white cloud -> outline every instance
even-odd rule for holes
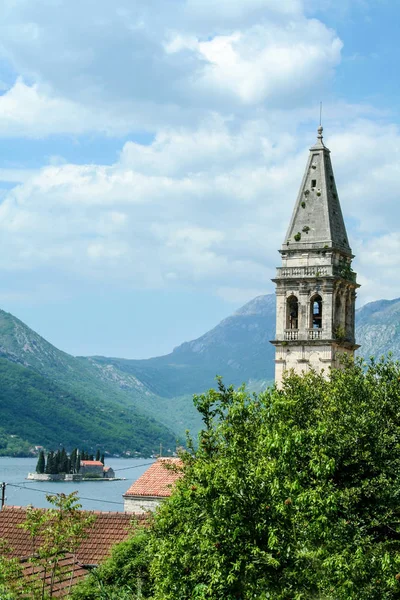
[[[301,0],[176,0],[170,3],[144,0],[87,0],[81,3],[47,0],[4,0],[0,25],[0,54],[14,66],[20,77],[0,98],[0,136],[40,138],[58,133],[120,135],[148,129],[156,133],[151,146],[125,142],[118,160],[112,166],[66,164],[57,157],[39,171],[2,169],[0,180],[20,184],[12,190],[0,194],[0,268],[25,270],[47,267],[78,278],[130,282],[135,288],[200,285],[226,299],[248,298],[251,291],[266,292],[279,257],[277,251],[282,241],[306,161],[306,145],[312,142],[312,134],[304,137],[305,126],[316,119],[315,93],[328,85],[341,59],[342,44],[337,34],[318,20],[306,17]],[[327,142],[332,151],[342,203],[365,289],[360,295],[367,298],[398,294],[395,273],[398,268],[398,238],[388,234],[398,211],[399,148],[400,136],[397,127],[370,120],[383,117],[366,106],[332,102],[326,111],[332,122]],[[384,288],[375,285],[384,273],[390,283]]]
[[[74,101],[53,95],[48,87],[35,84],[27,85],[21,77],[16,80],[15,84],[0,96],[0,137],[13,137],[42,138],[50,135],[66,133],[76,135],[80,135],[94,131],[108,135],[116,135],[125,134],[139,127],[138,119],[128,114],[121,115],[106,106],[93,110],[89,107]]]
[[[69,164],[45,167],[9,192],[0,207],[0,268],[5,269],[35,269],[46,266],[79,278],[131,283],[136,288],[198,285],[225,298],[247,296],[250,290],[273,291],[269,281],[279,260],[278,253],[297,193],[307,156],[303,138],[299,152],[299,137],[281,136],[264,122],[250,122],[238,128],[217,119],[194,132],[190,129],[166,130],[159,133],[152,145],[144,148],[130,142],[124,146],[118,162],[111,166],[98,165],[82,166]],[[387,174],[397,168],[395,148],[400,144],[400,134],[394,127],[373,125],[364,120],[342,131],[333,131],[326,141],[331,148],[344,213],[349,225],[349,235],[357,256],[356,265],[365,284],[360,293],[361,298],[381,297],[383,290],[373,286],[385,273],[394,297],[398,292],[394,273],[400,267],[399,236],[390,233],[393,222],[393,209],[398,197],[394,179],[386,182],[390,202],[377,201],[377,181],[383,181],[376,168]],[[371,240],[371,215],[380,215],[381,233]],[[382,155],[382,147],[394,150]]]
[[[23,135],[37,137],[59,132],[77,134],[93,131],[116,135],[139,129],[156,130],[169,124],[198,124],[210,110],[225,115],[262,103],[276,107],[283,105],[295,107],[308,98],[312,81],[318,81],[319,90],[330,80],[333,70],[340,61],[341,43],[336,34],[319,21],[304,17],[300,0],[277,3],[271,0],[220,0],[210,8],[211,0],[177,0],[173,3],[123,0],[111,4],[108,0],[87,0],[79,5],[79,18],[69,2],[42,0],[4,0],[3,13],[0,22],[0,54],[12,64],[22,78],[0,98],[0,135]]]
[[[264,102],[274,105],[280,103],[288,104],[308,98],[313,81],[318,81],[321,86],[332,74],[334,68],[339,63],[342,44],[335,34],[318,21],[314,20],[299,19],[283,25],[281,24],[255,25],[244,31],[236,31],[232,34],[223,36],[219,35],[208,41],[198,42],[197,49],[200,55],[207,61],[194,82],[196,88],[206,93],[212,90],[215,95],[228,94],[246,104],[257,104]],[[179,37],[169,43],[168,49],[171,53],[185,48],[193,50],[193,39],[185,40]]]

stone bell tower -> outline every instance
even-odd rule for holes
[[[276,338],[272,343],[276,348],[275,382],[280,386],[284,371],[293,369],[297,374],[314,368],[318,372],[323,369],[328,373],[330,367],[336,367],[340,365],[339,355],[345,353],[352,355],[359,346],[355,344],[355,306],[356,290],[359,286],[356,282],[356,276],[351,267],[353,255],[349,243],[338,197],[329,151],[323,143],[323,129],[320,125],[316,144],[311,149],[306,169],[285,240],[280,251],[282,258],[282,266],[277,268],[277,275],[273,281],[276,285]]]

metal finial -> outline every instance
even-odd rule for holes
[[[318,131],[318,139],[322,140],[323,137],[322,132],[323,134],[322,119],[322,100],[320,103],[320,117]]]

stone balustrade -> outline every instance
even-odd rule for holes
[[[322,339],[323,330],[320,328],[314,328],[312,329],[308,329],[308,339],[312,340],[321,339]]]
[[[298,329],[286,329],[284,332],[284,339],[287,341],[294,341],[299,339],[299,333]]]
[[[320,277],[333,276],[333,267],[331,264],[330,266],[316,267],[281,267],[277,268],[277,278],[287,278]]]

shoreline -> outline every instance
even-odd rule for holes
[[[47,474],[29,473],[25,478],[26,480],[38,482],[64,482],[68,483],[73,482],[85,482],[122,481],[127,479],[124,477],[84,477],[78,474]]]

